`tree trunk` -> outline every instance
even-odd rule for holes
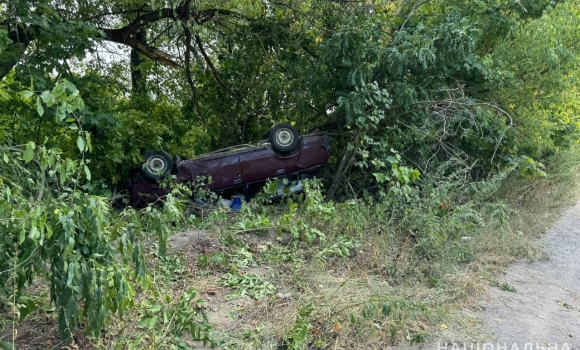
[[[9,33],[8,37],[12,42],[4,51],[0,53],[0,80],[2,80],[15,66],[24,56],[26,50],[29,45],[36,37],[37,33],[35,29],[31,28],[27,28],[26,30],[19,25],[15,30]]]
[[[333,199],[337,189],[339,185],[346,168],[348,161],[351,157],[352,153],[349,149],[347,144],[344,149],[342,158],[340,162],[337,170],[334,176],[333,182],[326,196],[326,200],[330,200]]]
[[[130,61],[131,71],[132,87],[132,91],[134,95],[139,95],[145,93],[146,82],[141,65],[144,61],[144,60],[141,54],[134,46],[131,50]],[[142,28],[135,33],[135,37],[136,41],[146,46],[146,32],[144,28]]]

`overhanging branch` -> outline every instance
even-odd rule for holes
[[[178,68],[179,64],[175,61],[171,55],[157,48],[141,42],[135,39],[134,35],[124,36],[122,30],[114,29],[101,29],[105,34],[105,40],[126,45],[135,49],[145,56],[153,60],[164,64],[173,68]]]
[[[185,0],[177,8],[164,8],[147,12],[139,16],[121,28],[98,28],[104,40],[126,45],[138,51],[144,56],[173,68],[178,68],[180,65],[172,55],[148,43],[143,43],[136,39],[136,33],[153,23],[162,20],[181,21],[185,23],[192,20],[199,24],[208,22],[220,16],[229,16],[247,19],[248,18],[236,12],[224,9],[214,8],[198,10],[192,10],[190,4],[191,0]],[[8,27],[9,37],[12,42],[0,55],[0,79],[7,75],[18,63],[24,56],[25,51],[32,41],[37,40],[39,36],[37,25],[18,25],[11,33]],[[132,10],[117,12],[109,12],[102,15],[122,14],[131,13]],[[88,19],[99,18],[94,16]],[[68,22],[64,19],[63,24]]]
[[[165,19],[170,19],[176,21],[182,21],[186,22],[189,19],[193,19],[199,24],[207,22],[219,15],[225,15],[243,17],[239,14],[229,10],[212,8],[196,11],[190,11],[190,1],[186,1],[176,8],[165,8],[158,10],[148,12],[136,18],[127,25],[119,29],[99,28],[105,35],[104,39],[110,41],[126,45],[136,49],[146,57],[174,68],[178,68],[179,64],[174,59],[171,55],[151,45],[142,43],[135,39],[136,32],[150,24]]]

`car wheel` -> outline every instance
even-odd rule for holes
[[[271,144],[274,149],[280,152],[288,152],[293,150],[298,146],[300,141],[298,132],[291,124],[287,123],[282,123],[275,126],[270,130],[269,135],[269,139]]]
[[[149,151],[144,156],[144,163],[142,171],[143,175],[148,179],[157,181],[165,179],[171,172],[173,168],[173,160],[170,154],[166,152],[162,151]]]

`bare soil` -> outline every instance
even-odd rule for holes
[[[539,346],[558,343],[561,348],[564,343],[568,344],[570,349],[580,349],[580,203],[565,211],[563,215],[541,240],[540,244],[544,245],[549,257],[545,260],[531,263],[519,262],[511,266],[507,271],[505,277],[505,285],[490,289],[488,294],[481,302],[482,311],[476,313],[495,342],[512,344],[516,343],[522,350],[525,343],[539,344]]]
[[[518,261],[507,268],[504,275],[496,276],[497,282],[482,295],[471,299],[470,306],[458,311],[456,321],[441,325],[440,333],[433,341],[415,346],[402,345],[396,348],[441,349],[479,349],[483,349],[484,344],[489,349],[507,348],[530,349],[551,348],[580,350],[580,202],[564,211],[559,219],[538,241],[546,253],[546,258],[536,262]]]

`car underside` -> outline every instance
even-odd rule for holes
[[[313,134],[301,136],[290,124],[281,123],[270,130],[269,139],[250,145],[241,145],[203,155],[194,159],[182,160],[178,159],[174,165],[173,157],[164,151],[153,151],[145,154],[143,170],[130,183],[131,203],[136,206],[140,206],[163,199],[169,191],[161,186],[161,181],[173,174],[177,183],[192,184],[198,179],[206,179],[209,190],[225,195],[235,193],[242,193],[248,201],[263,185],[269,179],[288,180],[290,190],[296,192],[301,190],[300,180],[317,176],[330,157],[330,148],[331,138],[325,135]]]

